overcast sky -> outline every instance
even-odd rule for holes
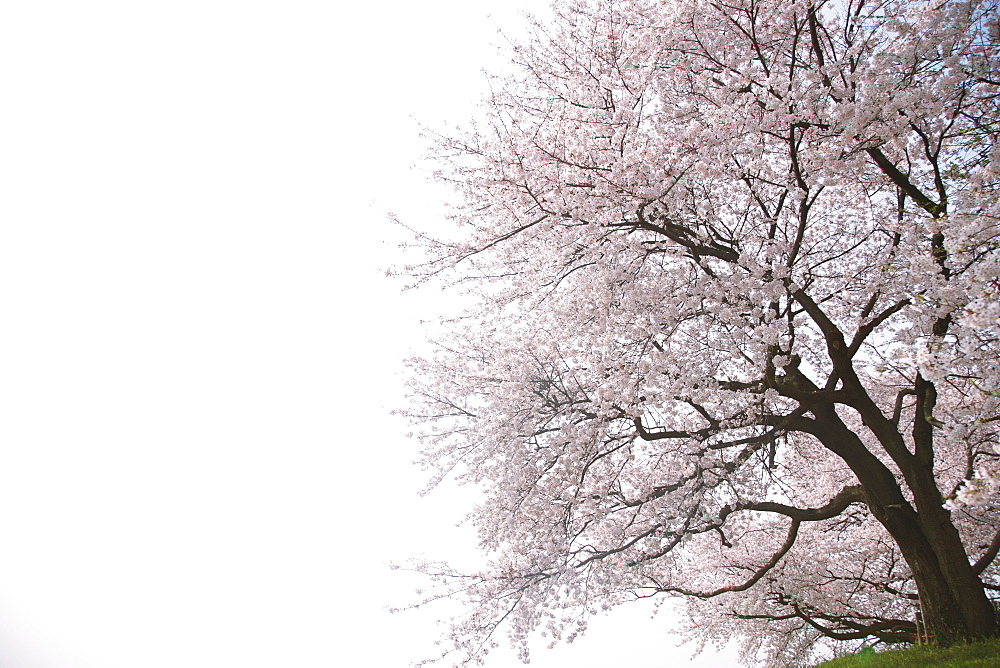
[[[0,18],[0,448],[0,665],[4,668],[75,668],[403,666],[434,653],[435,621],[449,610],[387,615],[385,608],[413,602],[418,579],[388,570],[388,562],[423,556],[475,561],[471,531],[455,527],[471,494],[447,489],[420,500],[423,476],[411,463],[417,448],[389,412],[400,401],[400,361],[422,338],[418,321],[440,305],[441,294],[403,294],[384,274],[403,235],[387,219],[392,210],[418,228],[439,225],[443,192],[410,167],[424,152],[415,119],[431,126],[466,121],[485,85],[479,68],[495,63],[496,25],[518,33],[522,2],[385,2],[368,5],[302,0],[55,1],[7,3]],[[676,649],[668,613],[649,622],[647,608],[638,607],[594,622],[593,632],[570,647],[538,652],[532,665],[664,667],[686,662],[692,646]],[[501,652],[487,668],[521,665]],[[705,654],[698,665],[730,665]]]

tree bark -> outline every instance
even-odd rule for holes
[[[909,477],[917,509],[906,499],[894,474],[866,448],[858,436],[845,425],[831,404],[810,407],[816,422],[815,435],[830,450],[842,457],[859,479],[870,510],[896,542],[911,571],[919,593],[925,626],[932,640],[944,646],[961,642],[1000,635],[996,615],[983,585],[970,564],[960,537],[935,485],[931,468],[912,467]]]

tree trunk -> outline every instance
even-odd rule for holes
[[[999,635],[996,614],[981,582],[972,570],[953,526],[954,537],[930,538],[922,528],[917,514],[909,507],[871,510],[895,539],[912,572],[919,593],[924,624],[932,641],[945,646],[961,642]]]
[[[924,624],[932,641],[944,646],[961,642],[1000,635],[995,612],[981,581],[973,570],[958,532],[950,518],[950,512],[943,507],[940,493],[933,480],[933,466],[909,467],[907,479],[914,494],[916,509],[906,499],[894,474],[868,450],[858,436],[845,425],[831,404],[811,407],[818,428],[815,434],[826,447],[844,459],[860,481],[872,513],[894,539],[911,570],[920,596]]]
[[[924,610],[929,633],[942,644],[951,644],[956,641],[996,636],[1000,634],[995,611],[977,574],[973,570],[958,532],[950,518],[950,512],[942,506],[940,493],[935,488],[933,497],[927,500],[922,493],[915,493],[920,534],[930,548],[917,551],[913,556],[904,555],[913,570],[919,593],[924,603]],[[941,596],[935,592],[942,588],[957,605],[959,617],[953,619],[950,609],[941,609],[933,602]],[[918,571],[925,575],[918,577]]]

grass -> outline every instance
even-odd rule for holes
[[[876,652],[867,647],[857,654],[840,658],[820,664],[814,668],[909,668],[926,666],[944,668],[979,668],[1000,667],[1000,638],[987,641],[942,649],[929,646],[912,647],[908,649]]]

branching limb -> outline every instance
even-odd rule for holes
[[[867,152],[882,172],[891,179],[893,183],[930,215],[936,218],[942,214],[942,205],[933,201],[911,182],[878,147],[868,148]]]
[[[856,354],[867,337],[879,326],[895,314],[910,304],[911,300],[908,297],[897,302],[877,315],[868,320],[864,325],[860,326],[848,348],[848,352],[852,358]]]
[[[998,531],[990,545],[975,563],[972,568],[976,575],[980,575],[996,558],[1000,550],[1000,531]]]
[[[838,617],[820,614],[812,611],[806,612],[797,604],[792,603],[792,607],[795,612],[796,616],[827,637],[838,640],[858,640],[874,636],[887,643],[893,644],[898,643],[913,642],[916,632],[916,626],[914,622],[906,620],[890,619],[873,619],[868,624],[853,621],[847,617]],[[825,626],[819,623],[816,619],[833,623],[850,630],[842,630]]]
[[[915,395],[915,391],[912,389],[903,389],[898,392],[895,402],[893,415],[892,419],[892,423],[898,427],[899,421],[900,421],[904,397]]]
[[[778,513],[799,521],[818,521],[832,518],[840,514],[850,505],[854,503],[866,503],[860,484],[843,488],[838,494],[825,505],[819,508],[803,509],[772,502],[745,503],[739,504],[738,509]]]
[[[794,544],[798,533],[800,521],[793,518],[785,542],[771,558],[747,580],[741,584],[723,587],[707,592],[702,592],[679,587],[665,587],[661,590],[666,593],[675,593],[704,599],[711,598],[727,593],[744,591],[750,588],[755,584],[777,565]]]

